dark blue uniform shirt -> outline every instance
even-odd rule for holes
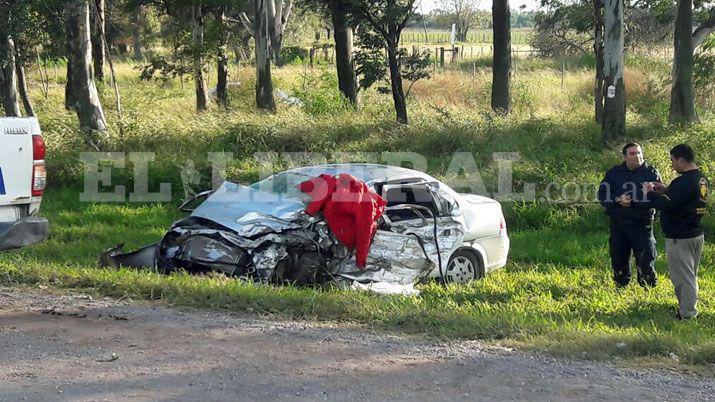
[[[655,208],[661,211],[661,225],[666,237],[672,239],[684,239],[697,237],[704,234],[700,223],[702,217],[707,211],[707,201],[709,189],[709,183],[699,169],[694,169],[683,173],[670,184],[664,194],[660,195],[653,192],[648,193],[648,199],[651,199]]]
[[[601,183],[598,192],[598,200],[605,209],[605,213],[611,218],[624,222],[643,223],[649,224],[655,214],[653,203],[643,195],[642,186],[643,182],[661,182],[661,177],[658,170],[644,162],[639,168],[630,171],[624,162],[609,169]],[[622,207],[614,200],[628,194],[632,200],[629,207]]]

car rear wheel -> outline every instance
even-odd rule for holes
[[[479,259],[474,253],[467,250],[462,249],[454,252],[450,258],[444,277],[444,282],[449,283],[466,284],[480,277],[481,267]]]

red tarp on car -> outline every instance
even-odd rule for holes
[[[387,204],[386,200],[370,189],[367,184],[349,174],[342,173],[334,176],[325,174],[299,184],[300,191],[309,195],[312,200],[305,211],[310,216],[322,211],[328,225],[338,240],[350,250],[356,249],[356,265],[361,268],[365,267],[373,235],[377,229],[376,221],[382,214]]]

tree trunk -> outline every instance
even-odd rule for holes
[[[197,111],[204,111],[208,108],[206,83],[204,77],[204,61],[203,57],[204,37],[204,23],[202,5],[192,7],[192,30],[193,52],[193,73],[195,82],[196,102]]]
[[[602,129],[602,137],[605,142],[617,138],[623,138],[625,134],[626,102],[625,93],[624,73],[623,0],[604,0],[604,26],[605,30],[604,43],[604,92],[605,96],[604,107],[604,115]]]
[[[466,21],[462,21],[461,18],[456,23],[455,30],[456,28],[456,40],[460,42],[466,42],[467,40],[468,31],[469,29],[468,24]]]
[[[97,142],[96,134],[106,131],[106,121],[93,76],[90,41],[89,5],[87,0],[74,0],[65,6],[67,17],[66,21],[69,37],[68,47],[71,55],[68,65],[68,75],[71,80],[68,84],[73,102],[72,106],[77,112],[81,130],[88,132],[88,138],[95,146]]]
[[[247,62],[251,62],[250,42],[252,38],[253,33],[248,34],[242,34],[239,41],[241,45],[240,46],[240,52],[241,58],[236,60],[238,64],[242,61]]]
[[[281,50],[284,31],[293,6],[293,0],[289,0],[284,4],[284,0],[266,0],[265,3],[267,5],[268,19],[268,26],[270,34],[270,47],[274,62],[278,67],[282,66]]]
[[[73,75],[73,66],[74,62],[70,47],[70,38],[69,27],[67,27],[67,60],[66,73],[65,96],[65,100],[64,104],[66,110],[71,111],[75,111],[75,105],[76,101],[75,92],[72,87],[74,81],[72,77]]]
[[[388,62],[389,66],[391,87],[396,114],[397,122],[403,124],[408,124],[408,118],[406,106],[406,101],[403,87],[400,64],[398,57],[398,47],[396,39],[394,43],[388,43]]]
[[[694,62],[692,25],[693,19],[692,10],[693,0],[678,0],[678,9],[675,26],[674,43],[674,56],[672,72],[672,82],[669,118],[669,123],[674,124],[696,122],[698,118],[694,102],[693,71]]]
[[[104,73],[105,57],[106,53],[103,38],[105,34],[105,0],[89,0],[94,2],[94,4],[90,4],[90,7],[95,7],[93,12],[91,12],[92,28],[92,54],[95,80],[104,81]]]
[[[603,17],[604,0],[594,0],[594,12],[595,34],[594,44],[595,66],[596,71],[594,99],[595,103],[595,121],[601,125],[603,122],[604,109],[603,88],[604,84],[603,35],[603,26],[604,22]]]
[[[279,31],[281,25],[280,20],[281,18],[279,14],[282,14],[282,0],[263,0],[267,16],[267,21],[269,36],[270,52],[276,66],[280,67],[282,64],[280,54],[280,44],[282,35]]]
[[[493,34],[494,40],[493,63],[493,75],[491,101],[491,107],[496,113],[503,114],[509,113],[510,109],[510,91],[511,49],[510,24],[510,12],[508,0],[493,0]]]
[[[353,62],[353,32],[347,21],[345,0],[332,0],[331,8],[336,55],[336,66],[339,88],[342,94],[355,106],[358,101],[358,85]]]
[[[21,116],[18,98],[18,81],[15,66],[15,54],[13,41],[8,32],[0,32],[0,98],[6,116]]]
[[[133,15],[132,28],[133,52],[134,56],[133,56],[135,60],[144,60],[143,49],[142,51],[141,28],[143,23],[144,13],[144,7],[140,5],[135,8]]]
[[[15,61],[16,65],[16,69],[18,85],[18,90],[25,112],[26,116],[35,116],[34,109],[28,95],[27,83],[24,66],[18,52],[18,56]]]
[[[224,108],[227,108],[229,104],[227,88],[228,78],[228,66],[227,43],[227,30],[225,24],[225,19],[224,8],[216,15],[219,36],[217,47],[217,75],[216,98],[218,105]]]
[[[254,30],[256,65],[256,103],[258,108],[264,110],[271,112],[276,112],[276,107],[273,95],[273,89],[271,72],[270,47],[269,39],[270,35],[268,31],[269,25],[269,20],[267,10],[267,4],[273,0],[255,0],[255,13]]]

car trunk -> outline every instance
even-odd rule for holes
[[[466,232],[464,238],[466,242],[474,239],[501,235],[502,230],[501,225],[502,225],[503,215],[500,203],[492,199],[476,195],[466,194],[460,194],[461,197],[470,204],[475,204],[480,206],[478,216],[474,214],[474,209],[465,207],[461,209],[466,222]]]

